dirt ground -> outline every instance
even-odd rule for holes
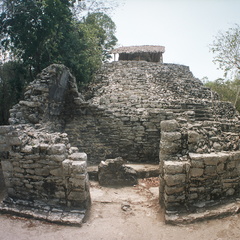
[[[99,186],[97,182],[91,182],[92,207],[89,215],[82,227],[63,226],[30,219],[26,219],[7,215],[0,215],[0,240],[94,240],[165,240],[228,240],[240,240],[240,214],[222,219],[207,221],[188,225],[174,226],[164,224],[163,215],[158,203],[158,188],[155,179],[149,180],[141,180],[139,185],[133,187],[115,188],[107,188]]]

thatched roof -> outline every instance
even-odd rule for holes
[[[117,48],[113,50],[112,51],[113,54],[117,53],[121,54],[122,53],[141,53],[148,52],[155,53],[159,52],[163,53],[165,52],[165,48],[164,46],[152,45],[144,45],[142,46],[137,46],[121,47]]]

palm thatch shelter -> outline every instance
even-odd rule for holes
[[[116,61],[116,55],[119,54],[119,59],[117,60],[135,61],[139,61],[158,62],[162,63],[163,61],[163,56],[162,56],[165,51],[165,47],[164,46],[152,45],[144,45],[142,46],[138,46],[120,47],[115,49],[111,52],[114,54],[114,61]]]

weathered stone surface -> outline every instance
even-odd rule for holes
[[[64,154],[66,151],[66,145],[64,144],[55,144],[53,145],[52,145],[48,148],[49,154],[58,155]]]
[[[190,176],[193,177],[199,177],[203,175],[204,171],[204,169],[200,168],[191,168],[190,171]]]
[[[170,120],[166,121],[162,121],[160,126],[162,131],[167,132],[172,132],[176,131],[179,127],[179,123],[175,120]]]
[[[137,173],[134,169],[130,167],[124,166],[124,162],[122,158],[119,157],[115,159],[109,159],[100,163],[98,169],[98,178],[100,185],[109,186],[117,186],[115,185],[122,186],[129,186],[137,184],[138,180],[137,179]]]
[[[186,175],[184,174],[168,175],[166,174],[164,177],[165,182],[166,180],[166,185],[172,187],[170,186],[181,185],[184,183],[185,183],[186,179]]]
[[[69,101],[73,102],[74,96],[78,95],[76,85],[73,78],[67,68],[62,65],[52,65],[47,68],[29,85],[22,101],[14,107],[10,112],[11,117],[9,121],[13,126],[8,126],[0,127],[0,155],[5,156],[1,163],[5,180],[7,196],[2,211],[8,211],[17,212],[25,216],[29,215],[34,217],[62,223],[81,223],[84,213],[78,214],[70,212],[73,207],[76,211],[81,208],[86,210],[90,203],[90,197],[87,170],[87,155],[79,152],[77,147],[71,147],[67,134],[63,132],[63,119],[62,112]],[[43,210],[37,203],[44,201],[44,206]],[[6,154],[1,153],[2,150],[6,151]],[[8,199],[14,199],[15,203]],[[81,219],[77,220],[78,215]]]
[[[163,132],[161,136],[161,140],[164,141],[170,141],[168,142],[180,140],[182,136],[180,132]]]
[[[165,161],[164,164],[163,168],[164,168],[166,174],[176,174],[185,172],[185,165],[188,163],[183,162],[169,161]]]
[[[9,122],[15,126],[0,128],[0,150],[8,153],[6,159],[10,161],[13,167],[13,171],[4,170],[9,195],[19,198],[28,199],[30,195],[34,198],[45,199],[51,203],[72,206],[84,205],[89,200],[88,179],[85,167],[86,154],[79,153],[78,148],[89,154],[91,161],[97,163],[109,157],[121,156],[128,161],[148,161],[157,162],[160,149],[160,162],[161,196],[167,210],[183,206],[192,206],[196,199],[204,200],[233,197],[239,190],[240,185],[239,180],[240,164],[238,163],[240,146],[239,132],[240,132],[239,116],[232,104],[219,101],[218,95],[207,88],[190,72],[188,67],[174,64],[159,64],[149,63],[141,62],[121,62],[105,64],[93,83],[89,85],[83,93],[84,97],[78,92],[75,80],[66,67],[62,65],[53,65],[47,68],[29,85],[22,101],[11,109]],[[74,196],[70,199],[65,199],[71,191]],[[184,166],[177,162],[188,162]],[[184,186],[184,192],[179,191]]]
[[[76,161],[87,161],[87,155],[88,154],[84,153],[74,152],[76,153],[71,153],[73,154],[69,155],[69,159]]]
[[[197,143],[199,141],[200,137],[199,133],[198,133],[195,131],[189,131],[188,134],[188,142],[191,143]]]

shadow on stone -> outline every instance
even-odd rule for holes
[[[120,157],[113,159],[108,159],[105,161],[103,161],[99,164],[98,169],[98,176],[99,184],[103,186],[132,186],[137,184],[138,182],[137,177],[137,173],[133,168],[125,166],[124,164],[124,160]]]

